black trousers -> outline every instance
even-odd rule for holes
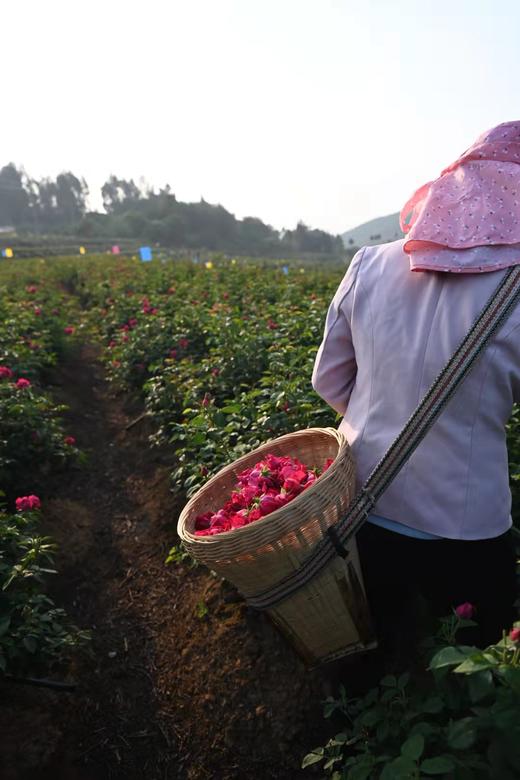
[[[409,624],[414,618],[412,603],[419,593],[429,602],[433,614],[439,617],[451,614],[453,608],[466,601],[475,605],[478,628],[473,630],[468,629],[460,634],[461,643],[475,644],[484,647],[501,639],[503,629],[509,630],[516,617],[514,607],[517,596],[516,560],[511,531],[492,539],[474,541],[456,540],[423,540],[405,536],[366,522],[356,535],[366,590],[381,648],[396,648],[399,644],[399,636],[408,633]]]

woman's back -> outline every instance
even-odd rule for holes
[[[390,445],[461,341],[507,271],[503,270],[481,273],[410,272],[410,259],[403,249],[404,240],[385,245],[365,248],[356,255],[330,307],[324,340],[313,373],[313,385],[320,394],[345,416],[340,426],[352,446],[358,469],[358,481],[362,483]],[[375,507],[375,513],[421,531],[453,539],[480,539],[498,536],[509,528],[511,499],[508,483],[507,454],[504,428],[515,400],[520,400],[520,310],[514,312],[490,344],[435,424]],[[500,249],[493,247],[494,261],[500,261]]]

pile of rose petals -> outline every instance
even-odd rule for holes
[[[332,463],[334,459],[328,459],[321,470],[316,468],[310,469],[297,459],[289,457],[279,457],[268,453],[265,458],[238,475],[238,482],[224,506],[216,512],[209,512],[197,516],[195,520],[195,536],[210,536],[245,526],[284,506],[314,483],[317,479]]]

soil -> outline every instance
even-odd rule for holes
[[[137,403],[111,393],[93,349],[88,348],[61,367],[53,378],[53,396],[68,405],[67,428],[89,457],[86,466],[72,470],[48,485],[44,496],[45,529],[60,545],[52,594],[79,627],[92,630],[91,654],[80,656],[62,678],[78,683],[73,693],[0,682],[0,776],[5,780],[127,780],[308,778],[318,776],[313,769],[300,770],[302,756],[334,734],[334,724],[322,718],[322,700],[334,691],[340,676],[363,686],[363,658],[350,667],[347,662],[309,671],[265,615],[249,609],[234,589],[202,567],[191,568],[185,563],[164,565],[169,550],[177,541],[175,526],[183,501],[170,491],[171,454],[149,448],[150,426]]]

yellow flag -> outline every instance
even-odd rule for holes
[[[10,247],[6,247],[5,252],[5,257],[7,258],[11,258],[14,256],[13,249]]]
[[[212,269],[213,267],[213,263],[210,261],[206,261],[205,263],[205,267],[208,269]]]
[[[231,261],[232,264],[235,265],[236,265],[237,261],[234,257]]]
[[[81,256],[82,255],[86,254],[86,250],[84,246],[80,246],[79,248],[79,252]]]

